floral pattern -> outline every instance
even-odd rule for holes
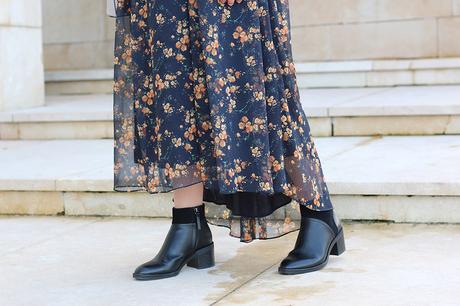
[[[309,124],[301,106],[292,56],[290,37],[289,4],[287,0],[247,0],[233,6],[224,5],[215,0],[116,0],[116,36],[114,58],[114,118],[115,130],[114,191],[146,191],[152,193],[168,192],[203,181],[208,223],[228,227],[231,235],[245,242],[278,237],[299,228],[300,224],[291,213],[299,210],[299,204],[314,210],[330,210],[332,206],[315,145],[311,137]]]

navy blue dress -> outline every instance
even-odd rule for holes
[[[247,0],[233,6],[219,4],[217,0],[116,0],[116,36],[114,60],[114,116],[115,132],[114,191],[146,191],[152,193],[168,192],[175,189],[203,182],[206,214],[209,223],[230,228],[229,234],[245,242],[278,237],[299,228],[300,222],[292,218],[286,205],[299,210],[299,204],[314,210],[331,210],[332,206],[315,145],[311,138],[309,124],[301,106],[291,51],[288,0]]]

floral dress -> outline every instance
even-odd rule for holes
[[[114,61],[114,126],[115,130],[114,191],[142,191],[160,193],[203,182],[206,217],[209,223],[229,228],[229,235],[238,238],[243,242],[277,237],[298,229],[301,224],[290,215],[302,205],[317,211],[333,209],[315,145],[311,138],[309,125],[301,106],[291,51],[288,0],[245,0],[232,6],[221,4],[216,0],[115,0],[116,22]],[[295,209],[286,209],[288,204]]]

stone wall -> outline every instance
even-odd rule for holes
[[[56,70],[108,68],[112,65],[113,42],[114,30],[114,19],[106,16],[106,0],[80,0],[76,1],[62,0],[42,0],[43,14],[45,65],[46,70]]]
[[[460,0],[289,0],[291,5],[294,53],[296,61],[318,61],[339,60],[456,57],[460,56],[460,11]],[[99,68],[111,68],[113,40],[113,20],[105,15],[105,0],[81,0],[77,1],[59,0],[43,0],[45,65],[47,70]]]
[[[416,58],[460,57],[460,0],[290,0],[293,32],[294,52],[298,61],[348,60],[356,59],[393,59]]]

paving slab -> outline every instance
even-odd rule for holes
[[[229,236],[226,228],[211,225],[215,244],[216,266],[201,271],[185,266],[178,276],[167,279],[144,282],[134,281],[130,275],[137,265],[153,257],[161,246],[170,224],[170,219],[148,218],[80,218],[58,217],[0,217],[0,230],[8,239],[1,241],[1,248],[9,250],[0,254],[0,305],[112,305],[302,305],[458,305],[457,289],[460,285],[460,263],[454,255],[460,252],[460,225],[423,225],[380,223],[344,223],[347,251],[338,257],[332,256],[327,267],[317,272],[290,276],[278,274],[276,270],[279,263],[293,247],[297,231],[276,239],[241,244],[238,239]]]
[[[288,239],[279,240],[266,244],[260,241],[247,245],[228,235],[228,229],[212,226],[216,248],[216,267],[204,270],[198,270],[185,266],[179,277],[153,282],[137,282],[132,279],[132,273],[138,265],[152,258],[161,246],[171,221],[167,219],[114,219],[82,218],[80,227],[73,230],[68,230],[50,239],[24,246],[21,241],[9,241],[10,249],[21,246],[16,252],[11,252],[0,256],[0,270],[2,277],[0,281],[0,305],[192,305],[207,305],[236,289],[280,260],[283,254],[278,252],[279,247],[292,242]],[[39,224],[45,225],[54,218],[38,218],[31,222],[32,231],[28,233],[33,236],[38,231],[45,232],[51,230]],[[8,232],[12,235],[24,227],[15,225],[9,220]],[[22,218],[12,218],[22,224]],[[264,256],[260,257],[261,251]]]
[[[0,231],[1,235],[0,244],[0,257],[9,254],[13,254],[25,248],[39,244],[49,240],[56,239],[57,236],[73,231],[81,227],[97,221],[89,218],[84,219],[68,218],[38,218],[4,217],[0,217]]]
[[[252,305],[429,305],[458,305],[458,288],[460,288],[460,262],[457,257],[448,255],[460,251],[460,226],[444,226],[400,224],[352,224],[346,227],[347,250],[343,256],[332,257],[327,267],[316,273],[298,275],[293,277],[278,274],[276,265],[270,268],[247,284],[219,301],[216,305],[240,305],[248,303]]]

